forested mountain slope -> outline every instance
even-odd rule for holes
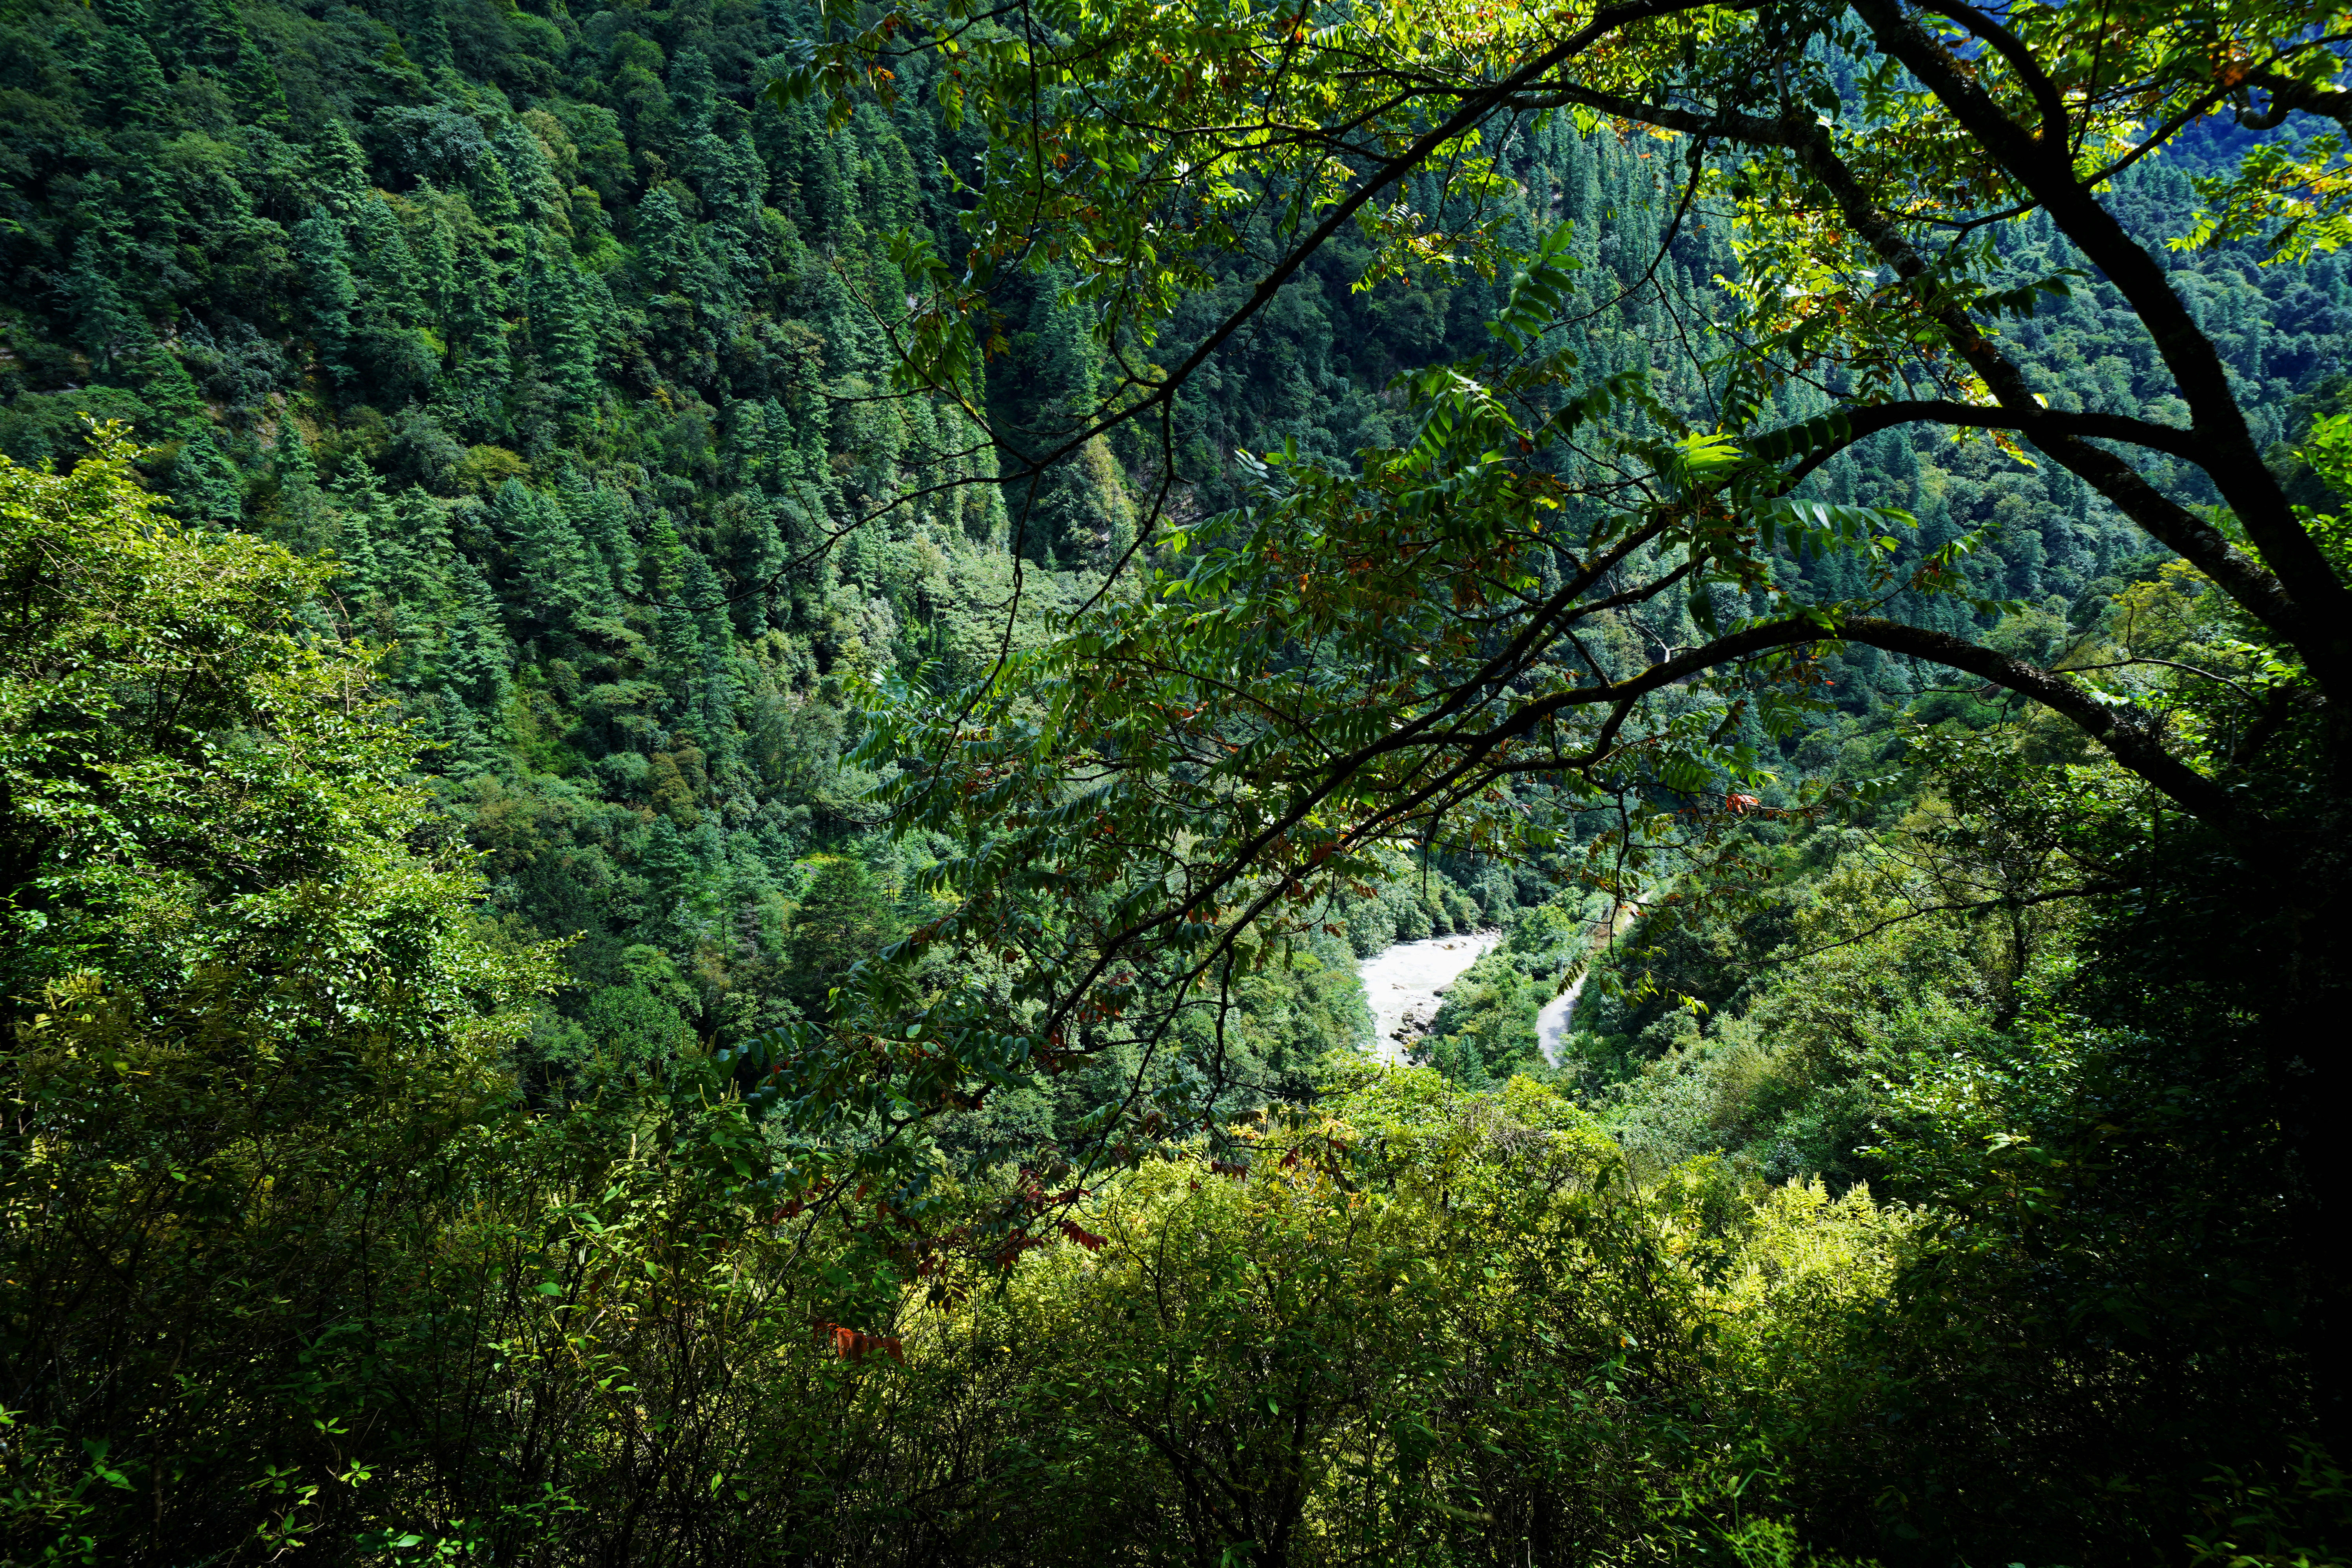
[[[542,934],[587,933],[567,960],[579,980],[535,1048],[553,1058],[661,1050],[677,1031],[732,1041],[813,1002],[830,980],[788,934],[808,855],[846,843],[865,818],[839,760],[856,725],[843,683],[929,658],[961,679],[995,651],[1014,543],[1034,564],[1025,603],[1042,611],[1131,535],[1150,456],[1131,434],[1031,490],[967,483],[998,460],[954,408],[888,394],[892,303],[908,293],[885,238],[907,224],[958,246],[953,168],[975,150],[926,105],[919,55],[898,113],[869,106],[828,135],[813,110],[754,105],[803,16],[749,5],[539,12],[438,2],[398,6],[16,5],[5,32],[5,342],[0,449],[24,462],[73,457],[88,415],[128,420],[184,516],[335,556],[346,632],[398,647],[388,671],[420,725],[448,808],[492,858],[494,905]],[[1350,292],[1368,253],[1339,244],[1179,403],[1175,432],[1194,511],[1231,503],[1230,452],[1286,437],[1336,458],[1396,436],[1380,388],[1396,370],[1476,349],[1503,288],[1466,274]],[[1578,342],[1594,375],[1648,365],[1673,333],[1704,333],[1710,280],[1735,264],[1702,221],[1675,238],[1664,291],[1609,302],[1643,276],[1671,208],[1652,158],[1558,120],[1515,133],[1517,241],[1565,216],[1589,279]],[[1985,595],[2031,601],[2014,636],[2042,640],[2117,568],[2118,533],[2076,483],[1976,446],[1950,454],[1891,439],[1826,467],[1819,493],[1848,500],[1856,461],[1927,468],[1919,548],[1998,526],[1998,549],[1970,563]],[[2346,283],[2340,258],[2266,275],[2231,249],[2177,258],[2275,441],[2337,368]],[[1012,288],[989,402],[1005,432],[1045,429],[1093,399],[1100,354],[1047,274]],[[2095,343],[2095,377],[2128,398],[2153,355],[2113,350],[2096,285],[2016,329],[2056,362]],[[2180,171],[2159,163],[2118,195],[2136,229],[2160,236],[2189,205]],[[1905,697],[1903,674],[1867,654],[1851,711]],[[2064,261],[2032,224],[2004,240],[2021,270]],[[1211,321],[1232,301],[1213,289],[1186,303],[1184,321]],[[1843,744],[1833,725],[1801,738],[1809,755]],[[1520,896],[1497,883],[1479,896],[1490,917]]]
[[[1142,447],[1097,445],[1041,488],[985,485],[998,458],[950,405],[890,395],[892,303],[908,294],[886,239],[906,225],[956,245],[953,168],[974,146],[942,127],[915,77],[897,114],[869,105],[832,135],[812,110],[754,104],[803,16],[749,5],[538,12],[477,5],[16,8],[6,28],[5,344],[0,448],[21,462],[73,461],[90,417],[124,419],[153,450],[148,471],[190,522],[249,529],[337,562],[341,633],[395,648],[384,669],[416,724],[446,807],[489,858],[492,907],[541,935],[584,934],[565,959],[575,978],[530,1049],[551,1062],[661,1054],[691,1037],[729,1043],[819,1004],[840,967],[922,910],[894,908],[898,851],[824,894],[834,930],[794,947],[791,910],[809,891],[810,858],[861,843],[852,682],[934,660],[941,680],[970,679],[1001,647],[1016,552],[1028,563],[1015,637],[1133,539]],[[1297,286],[1178,411],[1188,510],[1231,504],[1231,451],[1288,437],[1338,458],[1395,435],[1381,387],[1395,371],[1475,347],[1503,289],[1468,275],[1350,294],[1362,255],[1340,248]],[[1643,160],[1561,123],[1521,134],[1518,228],[1582,214],[1579,251],[1615,284],[1641,275],[1665,222]],[[1100,353],[1048,274],[1010,289],[989,404],[1007,438],[1051,427],[1094,397]],[[1581,335],[1602,370],[1641,367],[1667,321],[1647,296],[1601,312]],[[1671,268],[1688,306],[1727,258],[1698,236]],[[1439,921],[1498,915],[1517,896],[1497,881],[1473,913],[1433,907]],[[1371,910],[1360,942],[1384,942],[1396,921]],[[1187,309],[1207,320],[1223,300],[1210,289]]]
[[[1172,807],[1123,839],[1112,785],[1148,773],[1250,799],[1251,701],[1337,647],[1325,757],[1403,721],[1370,698],[1396,624],[1490,647],[1619,505],[1672,504],[1731,437],[1868,401],[1835,351],[1719,407],[1743,353],[1738,290],[1770,269],[1704,143],[1552,106],[1495,111],[1475,155],[1402,176],[1394,210],[1431,226],[1400,277],[1375,223],[1339,230],[1148,420],[1072,438],[1259,295],[1269,226],[1173,292],[1156,343],[1105,327],[1104,248],[981,266],[988,132],[943,110],[981,68],[881,27],[891,67],[840,95],[762,91],[880,14],[793,4],[9,0],[0,20],[0,990],[8,1118],[0,1153],[0,1551],[43,1562],[1622,1563],[2336,1562],[2345,1482],[2315,1445],[2326,1270],[2291,1243],[2300,1189],[2263,1011],[2268,909],[2221,939],[2239,872],[2099,749],[1996,686],[1852,640],[1801,653],[1779,708],[1681,671],[1622,734],[1630,759],[1588,801],[1556,764],[1460,805],[1492,832],[1340,847],[1328,815],[1260,849],[1323,888],[1190,994],[1178,958],[1244,904],[1221,895],[1093,995],[1021,987],[1160,850],[1208,841]],[[1601,606],[1581,661],[1601,685],[1805,598],[2085,671],[2206,766],[2311,749],[2293,661],[2083,480],[2020,443],[1925,425],[1841,442],[1789,492],[1846,533],[1766,539],[1748,570]],[[2259,239],[2180,247],[2208,177],[2269,142],[2213,115],[2100,188],[2214,344],[2265,462],[2314,509],[2352,476],[2344,401],[2352,270],[2340,248],[2272,266]],[[1467,495],[1445,528],[1486,526],[1446,444],[1540,337],[1551,416],[1592,393],[1625,484],[1529,440],[1465,452],[1474,469],[1522,462],[1559,513],[1500,592],[1480,550],[1438,619],[1413,595],[1283,626],[1182,705],[1069,704],[1137,643],[1067,643],[1119,616],[1240,627],[1398,568],[1391,542]],[[2136,309],[2041,213],[1971,229],[1960,278],[2052,409],[2122,408],[2179,434],[2191,415]],[[1496,922],[1512,936],[1454,992],[1416,1071],[1370,1070],[1350,958],[1400,939]],[[987,274],[972,375],[925,380],[916,331],[947,289],[927,253]],[[1616,925],[1560,1065],[1533,1056],[1533,1012]],[[1360,510],[1440,494],[1362,550],[1298,510],[1319,484]],[[1822,78],[1802,115],[1862,100],[1864,73],[1816,36],[1779,63]],[[867,747],[926,702],[983,709],[1003,731]],[[972,745],[977,828],[902,814]],[[2140,471],[2217,528],[2234,528],[2205,471],[2158,448]],[[1291,192],[1272,153],[1217,197],[1276,212]],[[1141,9],[1219,47],[1265,16]],[[1034,687],[979,687],[1007,654]]]

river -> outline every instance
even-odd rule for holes
[[[1408,1044],[1425,1033],[1445,989],[1469,966],[1503,940],[1500,931],[1488,931],[1397,943],[1360,963],[1358,971],[1376,1023],[1373,1051],[1378,1060],[1392,1064],[1402,1063]]]
[[[1375,1020],[1374,1057],[1389,1064],[1402,1063],[1412,1042],[1426,1033],[1448,986],[1480,957],[1502,942],[1500,931],[1488,931],[1397,943],[1360,963],[1358,971]],[[1544,1005],[1537,1018],[1538,1044],[1548,1065],[1559,1067],[1576,1003],[1586,981],[1581,973],[1573,984]],[[1630,901],[1619,905],[1612,920],[1592,931],[1592,952],[1596,956],[1641,910]]]

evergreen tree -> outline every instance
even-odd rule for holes
[[[431,213],[418,244],[410,250],[416,266],[417,288],[421,305],[436,323],[448,318],[458,289],[457,242],[438,192],[428,184],[421,183],[415,198]]]
[[[414,325],[425,319],[420,285],[420,269],[401,224],[383,194],[370,190],[357,201],[356,227],[360,239],[360,278],[365,282],[367,309],[388,321]]]
[[[567,630],[604,595],[597,580],[602,574],[598,563],[564,510],[544,495],[511,479],[503,483],[491,510],[499,530],[510,540],[520,566],[520,607],[532,618],[551,629]]]
[[[355,384],[359,373],[353,358],[353,311],[360,300],[341,226],[322,208],[315,207],[294,230],[295,247],[304,278],[306,324],[323,367],[338,388]]]
[[[422,605],[436,594],[448,579],[450,565],[456,556],[446,510],[421,488],[411,487],[401,491],[389,505],[389,524],[379,531],[385,560],[399,574],[395,586],[403,599]]]
[[[617,491],[601,485],[589,491],[583,484],[574,492],[567,492],[566,506],[583,537],[592,541],[605,568],[606,577],[614,592],[626,599],[633,599],[642,593],[638,550],[628,527],[626,501]]]
[[[742,289],[758,289],[766,276],[769,244],[764,215],[764,188],[768,175],[748,134],[727,140],[709,137],[700,189],[712,218],[709,230],[723,248],[723,259],[732,281]]]
[[[698,868],[691,847],[667,816],[656,816],[647,830],[639,862],[656,890],[665,925],[669,923],[683,893],[689,888]]]
[[[470,191],[472,204],[480,219],[499,238],[502,250],[509,244],[509,237],[500,233],[520,222],[523,215],[506,168],[495,153],[478,158],[473,166]]]
[[[790,949],[792,969],[787,992],[806,1013],[820,1016],[827,1010],[826,994],[853,965],[895,938],[898,925],[886,892],[864,863],[845,858],[825,861],[794,910]]]
[[[478,439],[502,439],[508,433],[506,401],[513,377],[511,354],[501,324],[492,324],[488,330],[467,337],[454,372],[446,378],[450,399],[459,412],[467,433]]]
[[[677,117],[682,142],[690,147],[696,139],[709,135],[714,128],[719,100],[717,85],[709,55],[698,47],[682,48],[673,60],[667,77],[670,107]]]
[[[268,60],[255,43],[231,0],[184,0],[177,35],[178,51],[183,64],[214,77],[226,88],[233,101],[252,119],[269,124],[283,123],[287,114],[281,86]]]
[[[390,509],[375,474],[365,464],[351,464],[339,475],[330,493],[330,543],[341,567],[340,576],[349,596],[362,601],[397,593],[398,543],[393,532]],[[393,552],[392,561],[384,560],[383,552]]]
[[[408,0],[404,27],[407,55],[430,79],[446,71],[454,71],[456,62],[446,25],[437,0]]]
[[[115,268],[107,258],[107,241],[98,230],[80,234],[74,246],[74,261],[61,289],[76,340],[88,356],[95,375],[110,378],[119,359],[148,336],[146,322],[130,307],[114,282]]]
[[[309,173],[315,204],[347,224],[362,221],[363,206],[375,197],[365,154],[342,120],[331,119],[324,123],[313,146]]]
[[[170,46],[157,32],[144,0],[96,0],[93,7],[109,28],[128,32],[143,39],[156,37],[154,47],[160,58],[169,52]],[[176,54],[170,54],[166,63],[177,63]]]
[[[275,453],[277,468],[282,489],[315,489],[319,481],[314,454],[299,426],[289,419],[281,426]]]
[[[166,102],[168,84],[147,40],[133,27],[118,25],[110,26],[100,43],[94,82],[99,96],[108,111],[127,124],[151,128],[159,123]]]
[[[206,429],[184,444],[173,463],[172,489],[178,512],[187,521],[234,527],[242,518],[243,482],[211,431]]]
[[[674,715],[688,704],[705,659],[699,617],[687,594],[687,552],[667,515],[659,515],[649,531],[647,544],[652,562],[656,617],[655,671],[670,696],[669,711]]]
[[[636,241],[640,262],[654,287],[664,289],[677,289],[691,262],[694,247],[692,229],[671,193],[665,187],[656,187],[641,205],[637,215]]]
[[[689,550],[685,554],[682,597],[693,615],[699,660],[692,682],[695,710],[705,735],[716,742],[734,737],[733,707],[740,691],[733,677],[733,629],[722,582],[702,553]]]
[[[493,140],[493,152],[522,217],[534,224],[568,228],[566,196],[537,136],[521,121],[507,121],[500,125]]]
[[[137,385],[152,416],[146,433],[161,440],[186,440],[210,429],[210,415],[201,393],[180,357],[149,337],[118,356],[115,365],[122,379]]]
[[[231,97],[257,124],[284,128],[290,120],[281,83],[266,52],[255,42],[248,29],[239,25],[234,34],[234,58],[225,76]]]
[[[597,321],[579,271],[558,239],[533,245],[527,254],[526,288],[532,340],[544,374],[558,397],[568,427],[577,429],[593,425],[602,390],[597,374]]]
[[[455,556],[448,571],[454,599],[449,607],[448,635],[440,670],[441,684],[478,714],[495,717],[503,706],[510,688],[511,656],[497,598],[485,576],[471,560],[461,553]]]
[[[447,394],[462,413],[466,426],[479,437],[498,437],[505,433],[504,405],[512,368],[506,339],[509,297],[498,260],[469,237],[457,250],[457,283],[447,319],[452,358]]]
[[[504,752],[492,737],[492,725],[451,690],[442,689],[425,693],[415,705],[420,760],[443,776],[460,782],[500,773],[507,765]]]
[[[303,555],[317,555],[328,549],[330,522],[324,496],[320,489],[314,455],[299,426],[289,418],[281,424],[274,455],[278,489],[268,532]]]

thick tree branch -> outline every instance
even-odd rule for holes
[[[2317,672],[2333,642],[2347,648],[2343,668],[2352,676],[2352,649],[2342,629],[2330,634],[2287,593],[2276,576],[2232,545],[2219,529],[2165,496],[2121,458],[2088,443],[2091,437],[2141,444],[2200,464],[2221,485],[2228,468],[2200,430],[2184,437],[2171,428],[2118,416],[2064,413],[2045,408],[2021,373],[1960,308],[1933,299],[1929,265],[1837,154],[1829,132],[1809,117],[1769,118],[1728,112],[1713,114],[1648,105],[1617,95],[1570,87],[1554,89],[1560,100],[1689,134],[1790,150],[1819,178],[1853,230],[1918,294],[1964,362],[1982,378],[1999,400],[1999,418],[1960,414],[1974,405],[1886,405],[1890,408],[1937,406],[1951,410],[1953,422],[2014,429],[2097,490],[2152,537],[2189,560],[2255,618],[2300,649]]]
[[[2061,93],[2021,39],[1992,17],[1961,0],[1921,0],[1922,10],[1952,18],[1994,49],[2011,65],[2033,99],[2043,119],[2036,138],[2043,142],[2065,144],[2068,119]]]
[[[2244,80],[2269,92],[2272,105],[2267,112],[2241,116],[2240,123],[2249,129],[2267,131],[2284,122],[2290,112],[2300,110],[2329,118],[2352,131],[2352,92],[2318,87],[2276,71],[2259,69],[2247,72]]]
[[[2221,827],[2232,825],[2241,813],[2228,790],[2188,767],[2163,748],[2156,721],[2140,709],[2091,692],[2056,674],[1955,637],[1879,617],[1854,617],[1825,626],[1811,617],[1801,616],[1748,627],[1662,662],[1629,680],[1558,692],[1527,704],[1471,745],[1489,749],[1509,736],[1526,731],[1545,718],[1580,706],[1638,698],[1720,667],[1778,649],[1814,642],[1849,641],[1906,655],[1971,674],[2050,707],[2103,744],[2125,768],[2141,776],[2193,815]]]
[[[2163,268],[2075,175],[2069,149],[2038,141],[2009,119],[1946,48],[1890,0],[1855,0],[1855,7],[1882,48],[1922,81],[1976,142],[2025,188],[2124,297],[2153,338],[2210,454],[2202,464],[2294,610],[2290,621],[2273,626],[2298,646],[2325,689],[2352,696],[2352,598],[2308,533],[2298,524],[2284,491],[2263,462],[2216,348],[2171,287]],[[2074,467],[2062,448],[2036,441],[2054,458]]]
[[[1873,617],[1841,622],[1836,634],[1842,639],[1920,658],[1980,678],[2047,706],[2100,742],[2123,766],[2148,782],[2192,815],[2221,828],[2236,826],[2242,813],[2228,789],[2189,768],[2163,747],[2157,721],[2141,709],[2095,694],[2051,671],[1951,636],[1895,621]]]
[[[2195,564],[2252,616],[2301,651],[2325,689],[2332,674],[2352,690],[2352,600],[2292,514],[2251,441],[2217,355],[2154,263],[2067,171],[2063,184],[2077,200],[2053,204],[2053,190],[2029,187],[2074,238],[2069,218],[2086,207],[2101,229],[2154,277],[2151,307],[2158,317],[2176,315],[2195,343],[2175,346],[2185,360],[2201,353],[2224,408],[2212,416],[2214,428],[2236,427],[2240,439],[2215,438],[2205,420],[2183,441],[2144,421],[2057,412],[2044,407],[2020,370],[1961,309],[1928,298],[1932,269],[1837,153],[1829,132],[1809,117],[1769,118],[1729,112],[1711,114],[1642,103],[1621,96],[1565,86],[1553,89],[1559,98],[1616,116],[1691,134],[1790,150],[1821,181],[1854,232],[1920,295],[1963,361],[1987,383],[2013,427],[2044,453],[2090,484],[2149,534]],[[2263,552],[2261,563],[2235,548],[2217,528],[2168,498],[2122,458],[2089,443],[2089,437],[2137,442],[2196,463],[2210,475]],[[2015,158],[2046,161],[2053,154],[2008,121],[1969,84],[2009,152],[1987,145],[2007,165]],[[1902,25],[1958,80],[1948,54],[1906,19]],[[2280,557],[2296,562],[2306,593],[2294,594],[2275,567]],[[2248,515],[2247,506],[2284,522],[2265,544]],[[2155,333],[2159,324],[2128,290],[2126,296]],[[2101,252],[2084,251],[2114,276]],[[2187,377],[2174,365],[2176,379],[2187,391]]]
[[[1808,454],[1807,468],[1867,437],[1906,425],[1925,423],[1974,428],[2024,430],[2030,426],[2077,437],[2100,438],[2137,445],[2193,461],[2200,455],[2193,432],[2130,416],[2091,411],[2074,413],[2046,410],[2031,416],[2003,406],[1931,399],[1894,401],[1839,410],[1834,416],[1846,422],[1848,433],[1843,438]],[[1792,432],[1781,430],[1754,438],[1764,443]]]
[[[1880,921],[1852,936],[1798,952],[1772,954],[1768,962],[1775,965],[1801,962],[1863,942],[1898,924],[1939,913],[1969,913],[1988,910],[2018,910],[2059,900],[2111,895],[2127,890],[2122,883],[2096,882],[2080,887],[2057,889],[2029,895],[2006,896],[1973,901],[1947,903],[1918,907]]]

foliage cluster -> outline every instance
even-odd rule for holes
[[[1436,0],[1405,8],[618,6],[103,0],[0,18],[5,332],[0,477],[0,1403],[6,1552],[46,1561],[1624,1562],[2331,1560],[2351,1336],[2319,1090],[2342,1078],[2315,1026],[2340,1013],[2346,430],[2336,399],[2347,285],[2336,143],[2283,121],[2352,115],[2304,10],[1635,5],[1584,17]],[[1365,1072],[1351,954],[1496,919],[1513,932],[1453,996],[1417,1071]],[[1556,1069],[1530,1056],[1533,1012],[1630,906]],[[79,448],[82,412],[129,417],[157,447]]]

